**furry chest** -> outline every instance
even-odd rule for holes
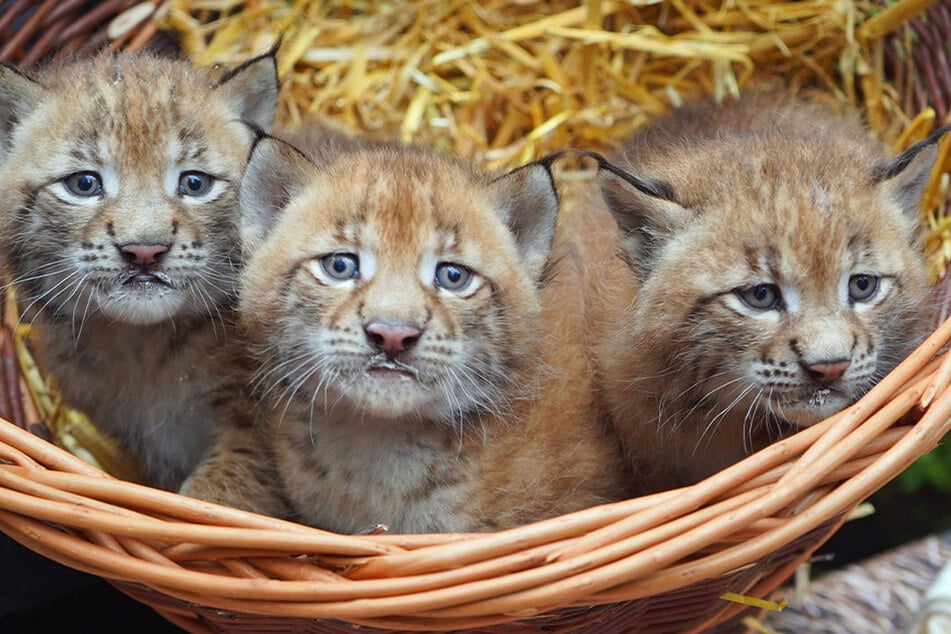
[[[88,329],[78,341],[70,334],[51,329],[42,331],[39,341],[42,364],[55,378],[67,403],[85,412],[101,431],[113,438],[136,458],[149,480],[172,484],[186,474],[207,448],[217,395],[228,372],[212,362],[220,346],[213,345],[214,336],[199,329],[184,337],[167,337],[160,331],[146,332],[115,326],[110,328]]]
[[[355,532],[377,523],[385,524],[395,533],[407,527],[426,527],[430,530],[449,530],[454,527],[445,526],[446,519],[460,502],[460,485],[469,471],[458,440],[447,443],[443,430],[436,434],[414,434],[404,431],[362,425],[358,420],[342,428],[329,429],[316,423],[291,432],[286,429],[276,440],[276,459],[284,486],[298,516],[305,522],[341,532]]]

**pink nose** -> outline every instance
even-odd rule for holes
[[[809,376],[815,381],[830,382],[840,378],[851,365],[851,361],[848,358],[843,360],[824,361],[815,363],[804,364],[804,367]]]
[[[378,350],[391,356],[410,349],[416,344],[422,332],[419,328],[408,324],[377,321],[364,326],[364,330],[370,343]]]
[[[158,263],[169,250],[169,246],[160,244],[137,244],[133,243],[120,246],[120,251],[128,263],[139,266],[145,266]]]

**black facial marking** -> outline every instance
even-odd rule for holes
[[[744,248],[744,255],[748,268],[752,271],[757,271],[759,267],[759,253],[757,248],[747,244]]]
[[[779,275],[781,257],[780,256],[780,250],[774,245],[771,244],[766,247],[766,255],[767,267],[769,268],[769,272],[773,277],[774,279],[778,279]]]
[[[802,358],[802,352],[799,343],[798,339],[790,339],[789,344],[792,351],[796,354],[797,358]]]

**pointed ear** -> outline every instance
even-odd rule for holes
[[[8,151],[13,130],[19,122],[31,113],[39,104],[45,93],[45,88],[33,79],[11,65],[4,63],[0,65],[0,157]]]
[[[558,216],[559,202],[549,163],[543,160],[525,165],[494,180],[492,184],[500,201],[504,220],[514,235],[519,252],[533,279],[540,279],[551,251]]]
[[[938,143],[943,135],[951,130],[951,126],[944,126],[921,141],[911,146],[901,154],[885,161],[874,167],[872,175],[873,182],[882,184],[888,196],[901,207],[904,213],[918,221],[920,199],[929,179],[930,173],[938,151]]]
[[[241,119],[256,129],[267,132],[271,129],[276,111],[279,88],[276,57],[273,52],[249,60],[226,74],[217,83],[215,90],[224,97],[234,111],[238,113]]]
[[[261,135],[252,149],[248,164],[242,177],[238,202],[242,242],[246,250],[254,250],[265,240],[290,202],[312,178],[316,168],[302,153],[293,146],[274,137]]]
[[[598,183],[607,207],[618,224],[623,245],[631,266],[642,279],[649,274],[657,251],[671,237],[683,229],[691,218],[691,213],[676,201],[672,187],[664,181],[645,177],[630,173],[613,164],[595,152],[583,153],[598,162]]]

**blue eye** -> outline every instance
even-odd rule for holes
[[[848,289],[850,300],[855,301],[866,301],[872,298],[878,292],[880,277],[864,274],[858,274],[850,276],[848,284]]]
[[[186,171],[180,175],[178,187],[178,194],[185,196],[201,196],[207,194],[211,189],[215,181],[214,177],[208,174],[197,171]]]
[[[359,276],[359,257],[353,254],[343,253],[335,253],[323,257],[321,260],[321,266],[323,270],[330,278],[341,281],[355,278]]]
[[[462,266],[449,263],[439,263],[436,268],[434,281],[436,285],[447,290],[456,292],[464,290],[470,284],[472,277],[472,273],[466,268]]]
[[[82,197],[91,197],[100,195],[102,191],[101,177],[98,173],[90,171],[85,171],[74,173],[69,175],[62,181],[67,189],[74,195]]]
[[[782,302],[781,294],[779,288],[773,284],[760,284],[748,288],[738,289],[734,291],[738,297],[744,301],[749,307],[759,310],[773,310],[777,309],[781,306]]]

